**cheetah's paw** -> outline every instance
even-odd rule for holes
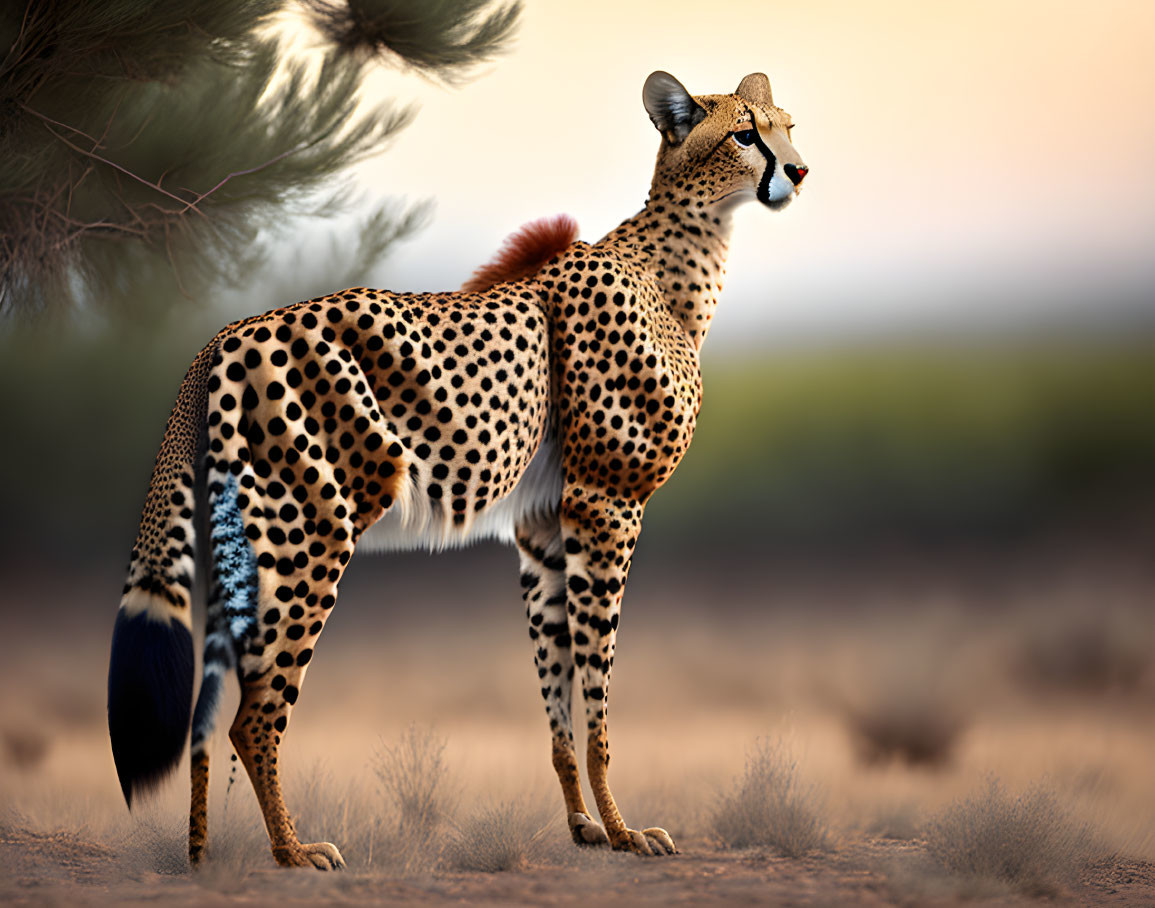
[[[615,850],[621,850],[644,856],[665,856],[679,853],[675,844],[667,831],[658,827],[650,827],[641,831],[626,829],[622,837],[613,846]]]
[[[320,843],[302,844],[296,848],[290,849],[275,849],[274,854],[279,864],[283,866],[311,867],[322,871],[346,869],[346,864],[338,849],[331,843],[324,842]]]
[[[572,836],[576,844],[583,846],[598,846],[608,844],[609,840],[604,828],[585,813],[576,812],[569,815],[568,822]]]

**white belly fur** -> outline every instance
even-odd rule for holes
[[[553,439],[545,437],[518,483],[506,497],[492,503],[484,510],[474,515],[471,523],[464,529],[454,527],[450,511],[414,489],[411,507],[395,506],[361,536],[357,551],[378,552],[426,550],[431,551],[462,547],[483,539],[493,539],[513,543],[516,524],[525,517],[555,509],[561,500],[563,482],[558,449]]]

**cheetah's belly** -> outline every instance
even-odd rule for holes
[[[494,502],[477,514],[465,532],[453,526],[452,514],[435,502],[419,495],[409,512],[396,506],[364,533],[357,545],[360,551],[378,552],[423,550],[432,551],[462,547],[484,539],[493,539],[513,543],[516,524],[524,517],[556,508],[561,499],[563,484],[559,452],[555,440],[547,435],[542,441],[519,481],[507,496]]]

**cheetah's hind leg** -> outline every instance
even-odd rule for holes
[[[281,791],[279,749],[321,630],[336,601],[338,584],[361,528],[344,502],[324,499],[316,508],[316,527],[297,508],[280,510],[279,534],[261,525],[250,545],[246,526],[237,546],[252,558],[252,583],[245,588],[253,605],[251,626],[247,630],[238,624],[236,638],[248,641],[237,657],[242,699],[228,735],[251,780],[269,834],[272,853],[279,864],[328,870],[346,867],[338,849],[329,842],[301,843]],[[210,484],[210,495],[232,509],[214,524],[214,533],[226,517],[241,525],[241,492],[228,474]],[[259,580],[262,570],[270,582],[262,585]],[[258,491],[248,492],[248,501],[258,498]]]

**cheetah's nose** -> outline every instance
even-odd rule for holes
[[[784,169],[785,173],[794,185],[799,185],[807,174],[809,169],[806,165],[802,164],[797,165],[793,164],[785,164]]]

